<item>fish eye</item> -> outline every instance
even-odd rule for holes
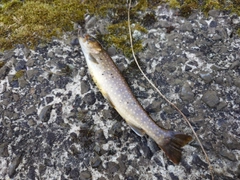
[[[88,37],[88,41],[94,42],[95,40],[96,42],[95,38],[94,38],[90,36]]]

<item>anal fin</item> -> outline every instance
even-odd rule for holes
[[[143,136],[145,135],[145,131],[143,129],[139,128],[134,125],[127,122],[131,128],[137,135],[142,137]]]

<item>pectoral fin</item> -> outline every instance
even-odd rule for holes
[[[131,128],[137,135],[142,137],[143,136],[145,135],[145,131],[142,129],[135,126],[134,125],[127,122]]]
[[[94,57],[90,54],[89,55],[89,59],[94,63],[99,64],[96,58]]]

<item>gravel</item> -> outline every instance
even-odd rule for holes
[[[153,141],[147,137],[138,137],[104,99],[92,81],[87,71],[87,66],[80,48],[73,36],[65,36],[64,40],[54,39],[46,45],[40,45],[31,50],[21,45],[0,55],[0,60],[6,63],[0,70],[0,179],[100,179],[135,179],[211,179],[207,163],[199,145],[196,140],[184,147],[182,160],[179,165],[175,165],[167,159],[163,152],[159,149]],[[148,27],[148,34],[142,36],[146,50],[138,54],[139,60],[148,76],[158,87],[163,94],[180,108],[189,119],[205,148],[213,168],[215,179],[229,180],[240,178],[240,68],[240,40],[234,30],[234,26],[239,24],[240,17],[224,12],[213,10],[207,18],[199,12],[195,12],[187,19],[175,15],[176,13],[165,5],[161,5],[155,10],[157,22]],[[139,72],[131,66],[132,60],[127,60],[123,55],[118,55],[115,48],[109,49],[114,60],[120,68],[134,93],[140,102],[158,124],[166,128],[191,134],[191,130],[178,113],[155,92]],[[94,20],[88,23],[88,31],[103,29],[101,23],[108,24],[108,19]],[[20,78],[13,79],[14,75],[22,69],[24,73]],[[172,25],[170,33],[166,30]],[[76,42],[71,45],[66,42]]]

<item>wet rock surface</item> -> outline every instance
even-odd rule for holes
[[[198,144],[195,140],[184,148],[182,160],[178,166],[169,161],[156,144],[147,137],[138,137],[104,99],[97,89],[87,72],[87,66],[79,46],[68,44],[69,41],[55,39],[47,45],[40,45],[34,50],[29,50],[23,46],[18,46],[14,49],[3,53],[0,57],[5,63],[0,72],[0,179],[117,179],[164,179],[207,179],[211,178],[206,160]],[[215,179],[240,179],[240,80],[240,38],[233,31],[231,24],[232,15],[217,11],[212,11],[208,18],[198,12],[186,19],[176,15],[167,6],[163,5],[156,9],[157,22],[151,25],[148,34],[141,37],[146,45],[145,50],[138,55],[147,75],[158,87],[167,98],[176,104],[190,120],[192,125],[202,142],[212,164]],[[181,116],[163,100],[154,91],[137,70],[133,70],[131,63],[122,56],[118,56],[113,48],[111,53],[123,72],[137,98],[158,124],[166,128],[192,134],[190,129],[183,120]],[[17,72],[23,70],[21,78],[13,78]],[[170,33],[166,33],[166,27],[173,27]],[[96,27],[91,27],[96,29],[100,26],[96,22]],[[239,22],[240,18],[233,16]]]

